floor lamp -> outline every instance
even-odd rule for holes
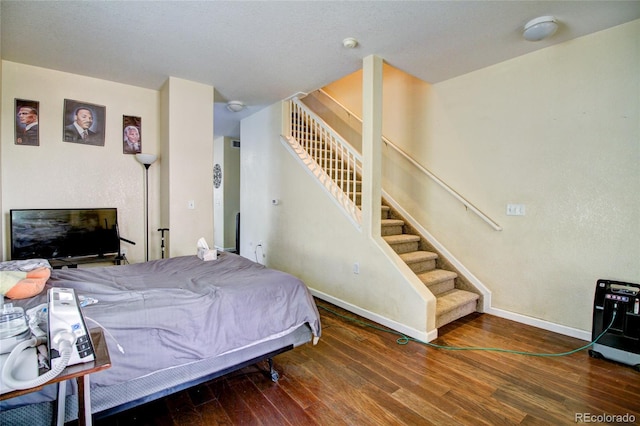
[[[149,167],[157,160],[157,155],[152,154],[136,153],[136,158],[145,168],[145,246],[146,252],[145,257],[145,261],[149,261],[149,196],[148,171]]]

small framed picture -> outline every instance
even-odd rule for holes
[[[19,99],[15,99],[15,111],[16,115],[15,128],[15,144],[18,145],[39,146],[39,102]]]
[[[123,154],[134,154],[141,153],[141,145],[142,141],[141,130],[141,117],[127,116],[123,116]]]
[[[66,99],[64,99],[64,108],[63,141],[98,146],[104,146],[105,140],[105,127],[106,107],[84,102]]]

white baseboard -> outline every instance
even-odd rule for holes
[[[555,323],[500,309],[490,307],[485,313],[497,316],[503,318],[549,331],[568,336],[587,341],[591,341],[591,332],[560,325]]]
[[[416,228],[419,232],[457,268],[459,272],[465,276],[474,286],[483,293],[484,297],[483,312],[507,319],[564,335],[587,341],[591,341],[591,332],[586,331],[564,326],[543,320],[491,307],[492,300],[491,293],[487,287],[476,277],[460,262],[407,212],[388,194],[384,193],[385,197],[392,207],[400,212],[412,226]]]
[[[230,252],[235,251],[236,247],[221,247],[216,245],[215,248],[216,249],[220,251]]]
[[[359,307],[314,289],[310,289],[312,295],[365,318],[408,336],[426,342],[430,342],[438,337],[437,330],[426,333],[399,323],[395,321]],[[504,310],[490,307],[485,313],[553,332],[586,341],[591,341],[591,332],[560,325],[555,323]]]
[[[321,299],[351,312],[365,318],[412,338],[425,342],[429,342],[437,338],[437,330],[426,332],[420,331],[395,321],[359,307],[352,304],[336,298],[320,291],[310,288],[311,294]]]

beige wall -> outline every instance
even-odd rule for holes
[[[3,207],[2,198],[2,173],[0,173],[0,212],[4,212]],[[0,166],[2,163],[3,151],[1,131],[1,126],[0,128]],[[4,259],[4,243],[0,243],[0,259]],[[0,83],[2,80],[3,61],[0,60]],[[0,217],[0,237],[2,237],[4,228],[2,223],[2,219]],[[0,124],[2,120],[2,115],[3,109],[2,102],[0,102]],[[0,101],[2,98],[2,84],[0,84]],[[0,58],[1,56],[1,45],[0,47]],[[4,242],[4,239],[0,240]]]
[[[435,323],[427,324],[427,307],[435,310],[435,300],[420,281],[407,282],[402,273],[406,265],[392,263],[382,249],[376,245],[366,233],[356,228],[317,182],[284,146],[280,139],[282,115],[281,104],[276,104],[243,120],[241,124],[242,143],[241,156],[241,255],[274,268],[286,271],[302,279],[316,294],[343,306],[349,306],[358,313],[422,339],[432,340]],[[359,275],[353,272],[354,263],[359,263]],[[280,204],[273,206],[270,201],[275,198]]]
[[[158,92],[151,90],[11,62],[3,61],[1,134],[2,154],[2,228],[6,259],[9,255],[8,211],[13,208],[67,208],[118,207],[120,234],[135,242],[135,246],[122,243],[127,248],[130,262],[144,260],[144,203],[143,168],[132,155],[123,154],[122,131],[123,114],[142,117],[142,148],[146,152],[159,154],[158,135]],[[62,141],[64,98],[106,106],[105,146],[86,146]],[[19,146],[14,143],[14,98],[39,100],[40,146]],[[158,175],[150,168],[150,222],[152,228],[159,221]]]
[[[149,168],[149,259],[160,259],[160,227],[173,227],[172,255],[194,254],[196,241],[201,235],[212,241],[212,183],[213,87],[177,79],[171,80],[172,90],[167,93],[41,68],[2,61],[2,106],[0,120],[0,140],[2,227],[0,231],[6,260],[9,256],[8,211],[13,208],[118,207],[120,235],[136,242],[135,246],[124,243],[130,262],[143,261],[145,256],[144,237],[144,167],[136,161],[134,156],[122,153],[122,115],[142,116],[142,151],[159,155],[159,160]],[[65,98],[106,106],[106,138],[104,147],[82,145],[62,141],[63,103]],[[40,101],[40,146],[19,146],[14,144],[14,98]],[[187,200],[195,200],[196,210],[187,210]],[[192,126],[193,109],[198,110],[197,126]]]
[[[511,313],[585,331],[590,330],[595,281],[600,277],[640,283],[640,168],[640,72],[640,21],[633,22],[545,49],[431,86],[390,67],[385,67],[383,133],[500,224],[505,230],[496,232],[433,184],[427,183],[388,152],[383,186],[430,232],[492,291],[492,302],[495,313]],[[360,115],[359,72],[326,88],[352,111]],[[508,202],[526,205],[526,216],[505,216]]]
[[[213,103],[214,87],[181,79],[170,77],[161,90],[163,100],[162,109],[162,116],[167,118],[162,123],[163,134],[166,140],[163,144],[162,155],[164,159],[162,164],[163,186],[162,202],[163,206],[163,224],[170,229],[168,253],[170,257],[195,254],[197,240],[203,236],[210,247],[213,247],[213,183],[212,179],[213,161]]]

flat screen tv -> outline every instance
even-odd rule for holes
[[[11,209],[10,211],[11,258],[16,260],[33,258],[58,259],[94,256],[100,257],[119,253],[120,242],[117,227],[117,208],[95,208],[93,209]]]

